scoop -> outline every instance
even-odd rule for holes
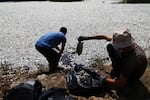
[[[83,42],[80,41],[79,40],[76,48],[76,51],[78,55],[82,55],[81,54],[83,50]]]

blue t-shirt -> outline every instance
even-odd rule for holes
[[[61,43],[66,43],[66,39],[65,35],[61,32],[50,32],[46,34],[41,37],[40,38],[36,43],[36,45],[41,47],[48,48],[54,48],[55,47]]]

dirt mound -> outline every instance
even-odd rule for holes
[[[24,82],[31,79],[36,79],[40,81],[45,89],[50,89],[48,88],[56,87],[67,88],[66,85],[64,78],[64,75],[68,72],[65,70],[61,70],[54,72],[56,73],[48,74],[41,72],[30,75],[27,71],[23,73],[18,70],[19,69],[12,70],[9,69],[5,70],[4,68],[0,68],[0,81],[1,79],[0,88],[0,100],[2,100],[3,94],[4,96],[5,91],[13,87],[22,82]],[[112,100],[116,99],[121,100],[130,100],[128,99],[137,100],[146,100],[150,99],[150,70],[148,67],[145,73],[141,79],[142,80],[138,82],[131,86],[127,86],[124,88],[117,90],[106,90],[105,93],[99,94],[101,95],[86,97],[82,97],[78,96],[77,98],[80,100]],[[100,66],[102,67],[98,67],[94,69],[99,73],[109,76],[109,72],[111,67],[109,66]]]

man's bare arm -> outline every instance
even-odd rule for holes
[[[62,43],[60,53],[61,55],[63,53],[64,49],[66,43]]]
[[[120,77],[118,79],[106,78],[105,81],[106,82],[108,86],[113,87],[122,87],[126,84],[127,80],[127,78],[122,74],[120,74]]]
[[[112,37],[105,35],[94,35],[92,36],[80,36],[78,39],[78,41],[89,40],[95,39],[99,40],[104,39],[108,41],[111,41],[112,39]]]

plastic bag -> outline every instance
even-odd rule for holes
[[[67,86],[70,92],[71,93],[75,95],[85,96],[88,95],[92,95],[96,93],[100,93],[104,86],[103,79],[104,81],[104,77],[103,77],[95,72],[96,71],[93,71],[89,69],[85,68],[81,66],[75,66],[75,68],[69,71],[67,75],[65,77],[65,81],[66,79]]]
[[[38,99],[40,95],[42,90],[42,86],[40,82],[36,80],[29,80],[29,81],[22,83],[19,84],[6,92],[5,97],[4,95],[3,100],[38,100]]]

